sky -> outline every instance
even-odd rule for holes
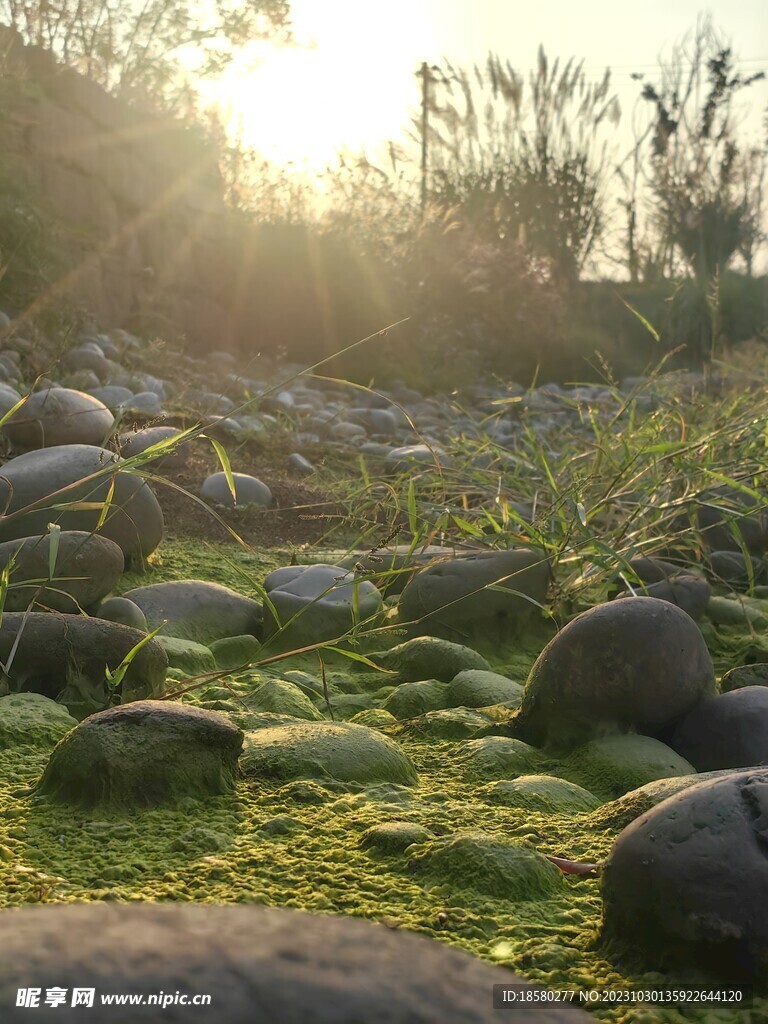
[[[269,42],[254,44],[233,66],[226,77],[205,91],[232,112],[233,122],[241,126],[243,141],[271,160],[305,170],[323,170],[342,148],[355,153],[364,148],[373,157],[382,152],[385,140],[399,141],[419,102],[419,85],[415,74],[422,61],[438,64],[446,57],[456,64],[482,63],[491,49],[524,73],[534,65],[539,44],[543,44],[548,57],[583,59],[588,79],[600,80],[606,67],[612,68],[612,85],[624,112],[615,140],[617,145],[632,145],[632,111],[640,86],[629,76],[634,72],[653,74],[660,54],[669,54],[671,46],[696,24],[697,16],[709,12],[715,26],[731,43],[742,74],[768,69],[768,0],[713,0],[704,8],[700,0],[648,0],[632,5],[616,0],[545,0],[539,4],[517,0],[291,0],[295,46],[280,48]],[[768,82],[749,88],[742,106],[746,129],[758,136],[768,99]]]

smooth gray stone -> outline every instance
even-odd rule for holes
[[[31,394],[26,401],[5,423],[1,429],[15,449],[27,450],[72,444],[103,445],[114,425],[114,417],[107,407],[93,396],[80,391],[57,387]]]
[[[545,602],[550,576],[549,564],[543,554],[527,549],[519,548],[502,551],[484,551],[463,554],[455,558],[437,560],[416,574],[405,587],[399,601],[399,617],[413,634],[437,635],[472,646],[473,641],[505,642],[511,640],[523,622],[528,621],[535,606],[527,597],[540,604]]]
[[[120,461],[111,451],[95,446],[77,444],[46,448],[20,455],[5,464],[0,475],[0,508],[6,509],[6,518],[0,521],[0,541],[41,534],[54,522],[64,530],[95,531],[103,508],[52,508],[65,503],[103,503],[108,497],[112,480],[115,484],[109,511],[98,533],[119,545],[129,566],[152,553],[161,542],[164,527],[162,510],[151,488],[140,477],[119,472]],[[41,507],[28,511],[26,507],[39,502]],[[99,474],[98,480],[88,479],[94,474]]]
[[[235,490],[236,501],[234,501],[225,472],[218,472],[206,477],[200,489],[200,496],[209,503],[231,508],[253,505],[269,509],[273,502],[273,497],[270,488],[259,479],[247,474],[236,473],[232,474]]]
[[[168,441],[180,435],[181,431],[175,427],[155,426],[120,435],[120,457],[128,458],[142,453],[148,448],[159,443]],[[186,460],[185,449],[181,446],[174,451],[169,450],[168,454],[158,456],[150,462],[144,463],[145,466],[175,468],[184,465]]]
[[[299,453],[291,453],[287,459],[287,465],[289,469],[298,474],[308,476],[312,474],[316,471],[312,463]]]
[[[254,906],[134,905],[87,903],[22,909],[2,915],[5,948],[13,950],[0,973],[0,1002],[8,1024],[23,1024],[36,1011],[16,1006],[17,989],[29,986],[46,987],[93,987],[98,991],[93,1008],[58,1006],[54,1013],[67,1024],[88,1020],[101,1024],[117,1020],[161,1020],[183,1024],[303,1024],[497,1024],[504,1011],[493,1010],[493,985],[528,985],[520,976],[433,939],[363,920]],[[148,994],[160,993],[210,994],[211,1006],[167,1005],[160,1013],[155,1006],[143,1011],[98,1005],[100,993]],[[521,1024],[586,1024],[594,1018],[578,1009],[540,1009],[536,1005],[511,1015]]]
[[[49,580],[52,537],[51,533],[0,543],[0,570],[14,560],[3,608],[7,612],[24,611],[33,600],[36,605],[64,612],[75,613],[82,609],[87,610],[111,592],[124,569],[124,556],[119,546],[105,537],[81,531],[65,531],[58,534],[54,570],[48,586],[38,581],[25,587],[18,585],[28,580],[41,581]]]
[[[670,745],[689,761],[699,771],[742,768],[757,765],[768,765],[768,687],[759,686],[747,686],[714,696],[702,702],[685,716],[677,725],[669,741]]]
[[[720,971],[731,983],[745,976],[765,980],[768,970],[768,769],[754,768],[691,786],[636,819],[619,834],[601,874],[604,906],[603,935],[616,949],[623,948],[644,959],[648,965],[663,968],[681,961]]]
[[[4,614],[0,626],[0,659],[7,666],[11,650],[16,647],[10,669],[5,676],[5,685],[10,692],[36,692],[65,704],[76,718],[105,707],[110,700],[105,669],[115,670],[129,653],[146,637],[146,633],[120,624],[86,616],[33,612]],[[117,691],[124,702],[158,696],[163,692],[168,661],[165,652],[153,638],[135,653]]]
[[[183,580],[153,584],[128,591],[122,596],[137,605],[145,615],[151,631],[167,620],[160,632],[164,635],[192,640],[205,645],[221,638],[248,634],[261,636],[262,607],[260,603],[218,584],[197,580]]]
[[[274,611],[265,606],[265,637],[274,637],[273,646],[297,648],[338,638],[351,629],[356,621],[366,620],[381,610],[383,603],[381,594],[370,581],[357,581],[353,572],[334,565],[316,564],[308,566],[288,566],[275,570],[266,577],[264,585]]]
[[[649,597],[637,597],[598,605],[575,617],[546,645],[530,671],[522,704],[514,720],[517,734],[531,745],[572,747],[612,731],[641,733],[654,737],[671,728],[701,701],[715,693],[714,667],[701,632],[688,614],[668,602]]]

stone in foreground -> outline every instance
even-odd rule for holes
[[[668,602],[649,597],[637,597],[595,606],[572,620],[546,645],[530,672],[515,723],[519,737],[536,746],[570,747],[612,731],[637,732],[654,737],[673,726],[702,700],[715,693],[714,667],[702,634],[688,614]]]
[[[0,974],[0,1001],[8,1024],[29,1021],[30,1009],[17,1006],[17,990],[33,982],[40,988],[94,986],[98,992],[115,992],[146,997],[147,993],[210,994],[211,1006],[168,1005],[153,1015],[173,1024],[187,1024],[192,1019],[203,1024],[386,1024],[406,1021],[410,1024],[498,1024],[500,1011],[492,1007],[493,985],[526,985],[520,976],[429,938],[355,919],[252,906],[118,905],[90,903],[61,906],[28,908],[4,915],[0,942],[13,951]],[[587,1024],[593,1018],[577,1009],[540,1009],[535,1005],[515,1017],[526,1024]],[[91,1009],[56,1007],[56,1016],[68,1024],[88,1020],[101,1024],[128,1018],[113,1007],[101,1007],[97,1001]],[[131,1020],[152,1019],[152,1007],[147,1015],[132,1011]]]
[[[651,966],[665,967],[681,961],[718,971],[731,980],[746,976],[764,980],[768,973],[768,793],[768,769],[753,769],[697,784],[666,800],[631,823],[617,838],[603,870],[602,892],[604,904],[603,937],[616,947],[628,950]]]
[[[75,805],[83,809],[124,810],[163,805],[175,805],[186,796],[199,799],[231,792],[234,788],[237,760],[242,748],[243,732],[229,720],[217,712],[161,701],[141,701],[105,710],[85,719],[55,748],[37,788],[39,793],[61,803]]]

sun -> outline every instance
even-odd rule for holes
[[[404,45],[401,30],[396,30],[385,16],[375,19],[370,7],[304,6],[297,1],[292,5],[296,46],[281,46],[265,41],[255,42],[243,51],[219,80],[200,86],[205,101],[219,104],[234,133],[240,132],[243,143],[277,164],[292,165],[311,171],[323,171],[340,151],[372,153],[387,141],[400,139],[418,100],[418,85],[409,48]]]

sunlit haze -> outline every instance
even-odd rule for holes
[[[552,0],[538,7],[509,0],[391,0],[385,5],[368,0],[294,0],[291,4],[295,46],[283,47],[267,42],[254,44],[235,61],[224,78],[207,86],[204,93],[231,114],[230,124],[241,129],[243,142],[274,162],[311,170],[323,170],[341,149],[377,155],[386,140],[400,140],[420,99],[415,73],[422,61],[437,63],[444,57],[458,64],[482,63],[491,49],[523,73],[532,67],[540,43],[549,57],[582,59],[589,77],[599,81],[606,67],[612,69],[612,84],[624,112],[617,139],[631,141],[631,113],[640,89],[631,73],[654,74],[659,57],[694,26],[703,9],[697,0],[647,0],[643,5],[619,5],[611,0],[592,0],[576,5],[568,0]],[[768,69],[768,2],[762,0],[718,0],[707,7],[716,28],[732,43],[739,70],[745,75]],[[758,134],[768,99],[768,85],[764,81],[751,88],[741,110],[750,132]]]

